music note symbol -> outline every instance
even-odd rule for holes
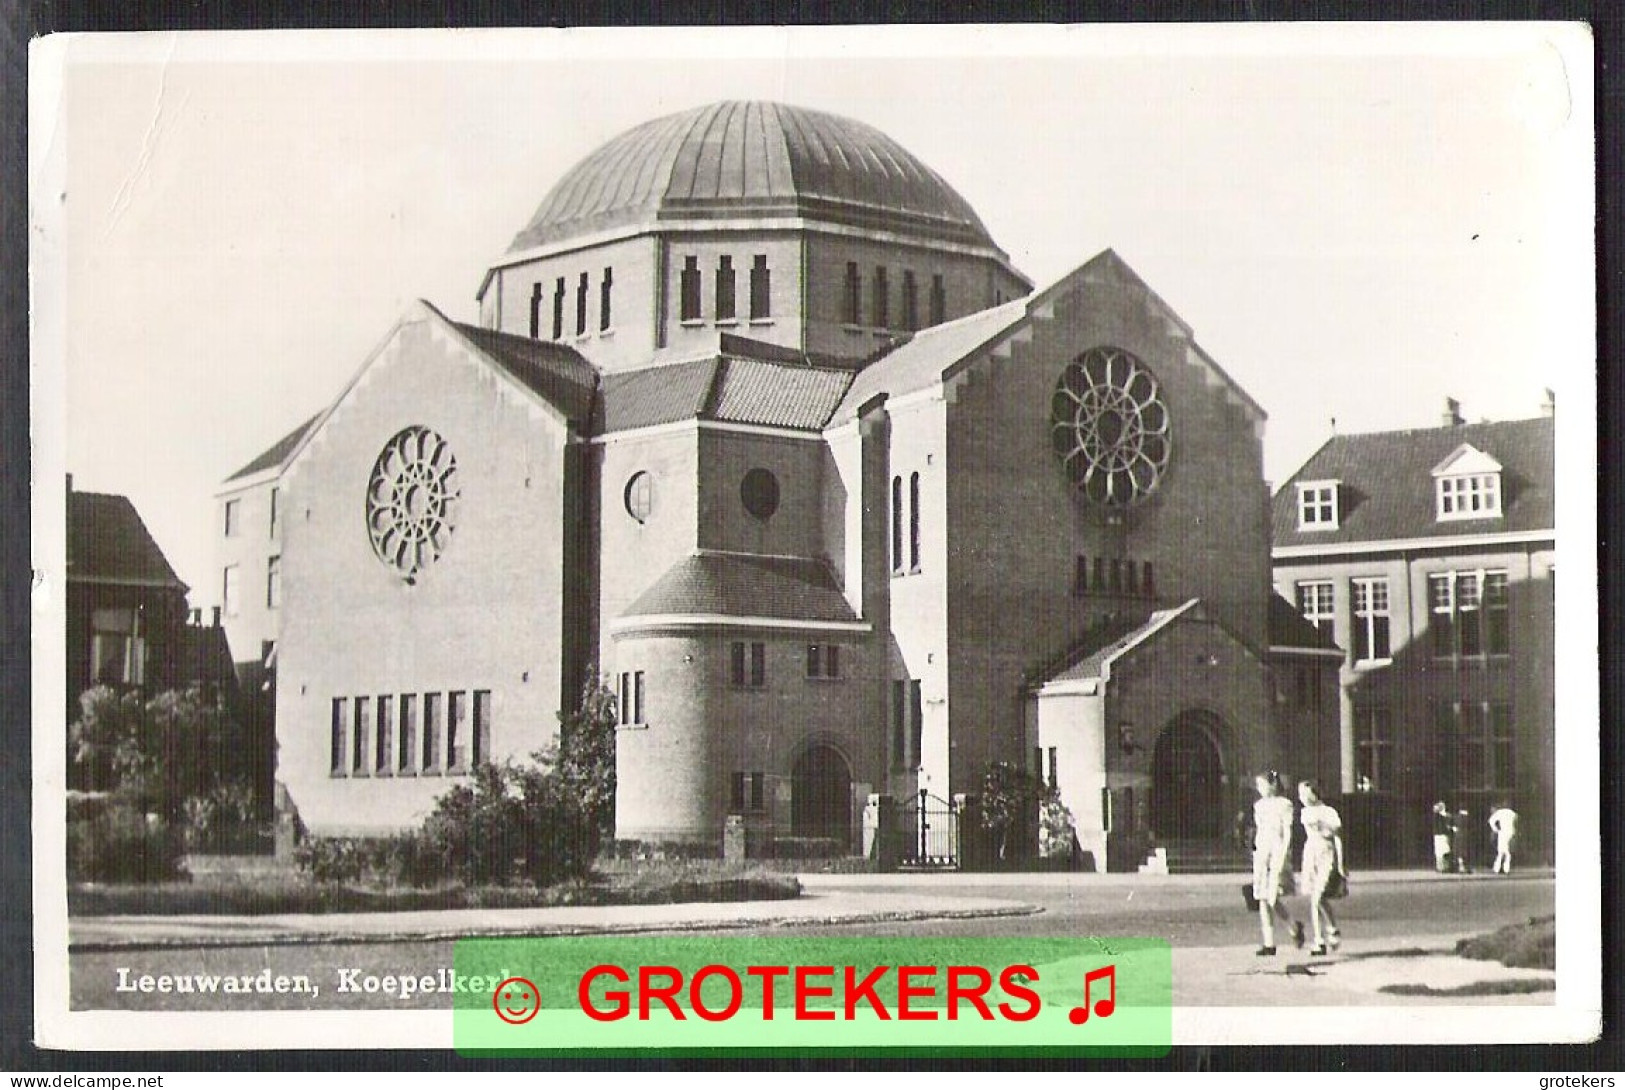
[[[1069,1019],[1072,1024],[1083,1024],[1090,1018],[1090,997],[1091,987],[1094,982],[1103,978],[1107,980],[1110,986],[1108,996],[1097,1001],[1093,1009],[1095,1015],[1102,1018],[1111,1016],[1115,1010],[1115,965],[1110,965],[1087,972],[1085,976],[1085,993],[1083,1006],[1073,1008],[1069,1014]]]

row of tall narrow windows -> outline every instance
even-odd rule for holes
[[[1517,748],[1512,704],[1505,702],[1443,700],[1432,704],[1433,736],[1429,743],[1435,773],[1457,790],[1515,789],[1517,785]],[[1354,710],[1355,771],[1358,781],[1372,790],[1392,790],[1396,785],[1394,718],[1389,707],[1382,704],[1358,704]]]
[[[584,336],[589,329],[589,304],[593,291],[589,272],[581,272],[576,279],[573,290],[573,314],[566,313],[572,292],[565,276],[555,278],[551,300],[551,339],[557,341],[566,337],[567,319],[572,317],[574,336]],[[612,309],[613,269],[605,266],[598,282],[597,295],[597,328],[600,333],[612,329],[613,316]],[[531,339],[542,338],[544,306],[547,302],[544,283],[539,281],[534,284],[530,304],[529,327]]]
[[[718,321],[730,321],[739,319],[737,295],[736,272],[731,255],[721,255],[713,275],[713,318]],[[684,256],[679,285],[680,299],[679,318],[685,322],[703,320],[702,289],[702,273],[697,255]],[[771,318],[771,276],[766,255],[754,255],[749,273],[748,318],[754,322]]]
[[[492,704],[490,690],[476,690],[333,698],[331,709],[331,775],[335,777],[375,777],[466,774],[476,766],[491,759]]]
[[[1083,596],[1088,594],[1105,593],[1155,597],[1155,588],[1153,566],[1150,561],[1139,563],[1131,559],[1111,557],[1077,555],[1073,584],[1073,596]]]
[[[894,328],[890,274],[886,266],[876,266],[869,284],[868,301],[868,323],[864,322],[863,304],[865,296],[862,273],[858,262],[847,262],[843,296],[843,321],[848,325],[866,325],[877,328]],[[903,269],[901,279],[899,327],[911,332],[921,328],[918,285],[915,272],[910,269]],[[928,301],[929,315],[926,325],[940,325],[946,318],[946,291],[943,274],[932,274]]]
[[[1436,572],[1428,575],[1429,625],[1434,658],[1465,658],[1510,654],[1510,610],[1508,572],[1476,570]],[[1353,662],[1384,662],[1392,657],[1392,612],[1389,583],[1386,577],[1359,577],[1349,580]],[[1336,639],[1335,584],[1331,579],[1298,582],[1296,588],[1299,612],[1324,634]]]

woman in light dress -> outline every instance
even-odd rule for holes
[[[1289,923],[1294,944],[1301,946],[1304,940],[1302,924],[1292,920],[1282,902],[1291,884],[1290,852],[1294,811],[1292,800],[1284,795],[1279,774],[1272,769],[1257,776],[1254,783],[1260,797],[1254,802],[1253,893],[1258,903],[1262,942],[1256,954],[1270,957],[1276,953],[1275,932],[1276,916]]]
[[[1302,806],[1300,820],[1306,833],[1300,869],[1302,892],[1308,897],[1314,944],[1310,955],[1323,955],[1340,944],[1341,936],[1326,893],[1334,874],[1346,881],[1347,874],[1344,857],[1341,820],[1336,810],[1323,802],[1313,779],[1299,783],[1299,796]]]

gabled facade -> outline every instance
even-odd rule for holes
[[[592,668],[618,696],[618,836],[719,845],[725,823],[738,817],[756,844],[806,837],[856,849],[868,798],[974,795],[993,761],[1022,764],[1059,783],[1079,822],[1080,847],[1099,867],[1135,864],[1152,840],[1224,836],[1256,768],[1321,736],[1312,708],[1282,699],[1284,672],[1326,658],[1314,630],[1283,631],[1272,615],[1262,409],[1197,346],[1187,325],[1109,250],[1034,295],[957,193],[886,137],[859,123],[780,105],[724,103],[636,128],[565,176],[480,287],[481,326],[452,323],[427,303],[414,306],[326,411],[276,460],[283,583],[276,677],[283,780],[315,832],[378,832],[416,822],[448,783],[476,765],[545,748]],[[1047,702],[1104,634],[1160,622],[1156,636],[1098,681],[1105,703]]]
[[[80,695],[97,685],[148,696],[188,681],[186,584],[181,582],[129,499],[120,495],[75,491],[71,474],[67,481],[66,670],[66,710],[69,724],[78,719]],[[110,785],[108,769],[87,768],[69,756],[69,786],[102,790]]]
[[[1509,802],[1524,816],[1519,828],[1526,854],[1550,857],[1554,797],[1553,593],[1556,557],[1552,415],[1518,421],[1466,424],[1452,402],[1440,428],[1333,437],[1275,494],[1275,589],[1347,651],[1340,677],[1341,788],[1361,796],[1394,862],[1424,862],[1429,856],[1429,810],[1440,799],[1470,812],[1469,833],[1476,836],[1496,803]],[[1304,516],[1304,482],[1336,481],[1334,526]]]

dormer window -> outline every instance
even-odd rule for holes
[[[1338,496],[1339,480],[1322,480],[1298,483],[1298,529],[1303,530],[1336,530],[1339,524]]]
[[[1436,511],[1438,520],[1498,518],[1502,515],[1501,498],[1501,480],[1502,466],[1492,457],[1469,444],[1463,444],[1432,471],[1436,484]]]

